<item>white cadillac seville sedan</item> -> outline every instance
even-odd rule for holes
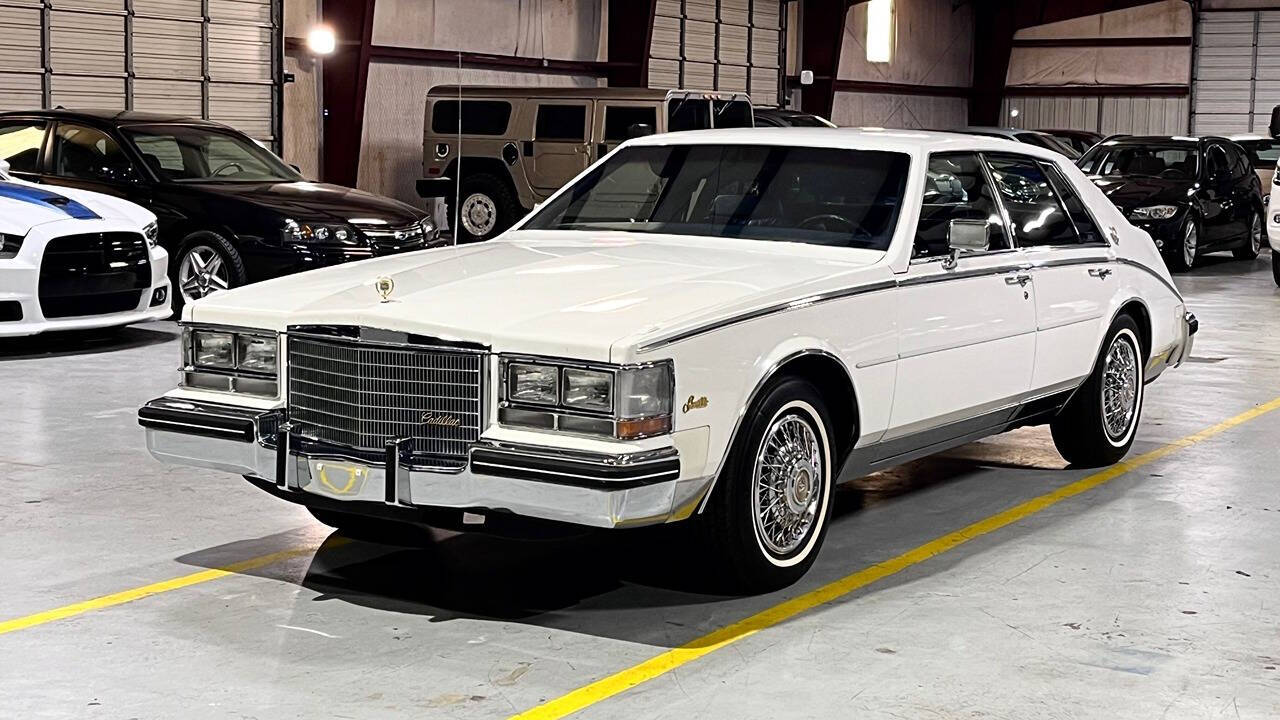
[[[166,251],[156,244],[156,218],[149,210],[121,199],[85,190],[37,185],[9,177],[7,162],[0,160],[0,337],[27,336],[54,330],[77,330],[112,327],[167,318],[171,313]]]
[[[936,133],[791,128],[687,132],[633,139],[590,168],[509,232],[492,242],[377,259],[275,280],[210,296],[186,309],[181,387],[139,409],[148,447],[160,460],[237,473],[280,498],[305,505],[324,523],[359,533],[409,522],[493,530],[522,517],[611,528],[691,520],[700,527],[701,547],[740,589],[756,590],[794,582],[813,561],[831,512],[832,484],[1019,426],[1048,423],[1062,456],[1080,466],[1114,463],[1133,443],[1146,383],[1189,356],[1196,325],[1149,237],[1131,225],[1082,173],[1057,153],[999,139]]]

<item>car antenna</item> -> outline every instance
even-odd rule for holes
[[[457,55],[458,65],[458,88],[457,121],[456,129],[457,133],[457,158],[455,168],[455,191],[454,216],[450,219],[452,230],[452,245],[456,247],[458,243],[459,227],[461,207],[461,190],[462,136],[461,126],[462,122],[463,89],[462,84],[462,54],[460,50]]]

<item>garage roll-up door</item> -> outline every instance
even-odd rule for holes
[[[780,80],[780,58],[785,35],[781,2],[777,0],[657,0],[650,54],[649,87],[663,89],[683,88],[748,92],[756,104],[777,105]]]
[[[279,104],[278,28],[281,0],[0,0],[0,111],[48,107],[128,109],[167,112],[225,122],[265,142],[275,141]]]
[[[1280,11],[1232,11],[1228,12],[1202,12],[1198,15],[1193,80],[1192,132],[1201,134],[1266,133],[1272,107],[1280,103]]]

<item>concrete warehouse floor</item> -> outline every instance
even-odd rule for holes
[[[500,718],[526,710],[760,611],[1090,475],[1064,466],[1043,428],[1022,430],[864,480],[840,490],[835,521],[814,570],[798,585],[770,596],[734,599],[700,594],[678,552],[635,534],[518,543],[481,536],[442,536],[431,549],[398,549],[334,537],[305,512],[228,475],[160,465],[146,454],[134,410],[173,385],[178,357],[174,324],[138,326],[87,346],[83,337],[10,342],[0,347],[4,491],[0,495],[0,622],[281,551],[285,557],[158,587],[156,595],[0,634],[0,718]],[[1118,475],[1113,480],[744,638],[582,710],[581,718],[892,718],[1266,718],[1280,716],[1280,514],[1280,411],[1263,414]],[[1178,280],[1202,324],[1193,361],[1150,386],[1134,458],[1280,397],[1280,297],[1264,257],[1250,264],[1222,255]]]

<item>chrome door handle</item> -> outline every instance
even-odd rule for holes
[[[1108,268],[1092,268],[1088,270],[1088,274],[1101,280],[1105,280],[1112,272],[1112,270]]]
[[[1027,275],[1012,275],[1004,277],[1006,284],[1024,286],[1031,281],[1031,276]]]

